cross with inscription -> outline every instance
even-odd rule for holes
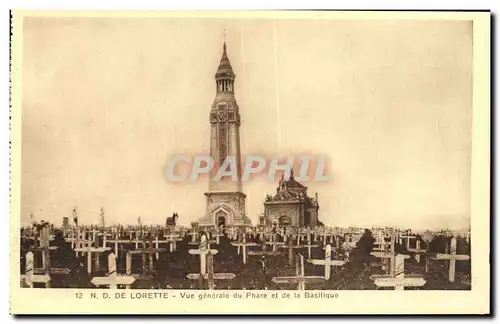
[[[409,275],[405,276],[404,271],[404,262],[405,256],[401,254],[397,254],[395,258],[395,270],[394,274],[386,275],[374,275],[369,278],[374,280],[374,284],[378,287],[394,287],[395,290],[404,290],[404,287],[420,287],[424,285],[426,281],[422,276],[418,275]]]

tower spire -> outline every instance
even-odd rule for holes
[[[215,77],[218,80],[223,79],[230,80],[234,80],[235,76],[229,59],[227,53],[227,48],[226,43],[224,40],[223,47],[223,52]]]

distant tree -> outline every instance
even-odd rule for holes
[[[362,236],[356,244],[356,248],[360,254],[364,254],[368,255],[372,252],[375,239],[372,235],[372,233],[369,229],[365,229],[363,236]]]

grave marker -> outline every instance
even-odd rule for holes
[[[33,249],[32,251],[38,250],[42,252],[42,268],[37,268],[33,269],[35,274],[43,274],[48,275],[52,274],[67,275],[72,271],[66,268],[52,268],[51,263],[50,250],[56,250],[59,248],[54,246],[50,247],[50,233],[47,227],[42,229],[41,243],[41,247],[38,249]],[[50,283],[46,283],[46,287],[49,288]]]
[[[374,275],[370,277],[374,282],[377,287],[394,287],[394,290],[404,290],[404,287],[419,287],[423,286],[426,282],[424,278],[418,275],[408,276],[404,276],[404,255],[398,254],[395,258],[396,265],[395,266],[395,271],[394,275]]]
[[[140,254],[142,257],[142,263],[143,275],[146,269],[146,256],[148,256],[149,262],[149,266],[148,270],[150,273],[154,272],[153,261],[152,256],[153,254],[166,252],[166,249],[162,248],[157,249],[153,248],[140,248],[142,249],[131,250],[127,251],[127,260],[131,260],[126,264],[130,266],[130,272],[131,270],[131,261],[132,255],[136,254]],[[128,272],[127,274],[131,273]]]
[[[74,251],[78,252],[87,253],[87,271],[90,275],[92,271],[92,253],[93,253],[97,254],[95,258],[99,258],[99,254],[110,250],[110,248],[108,247],[97,247],[99,248],[93,247],[84,247],[80,248],[75,248]],[[96,263],[98,262],[97,260]]]
[[[34,283],[44,283],[46,288],[50,288],[50,283],[51,279],[49,274],[38,275],[34,274],[34,255],[31,251],[26,254],[26,258],[25,275],[20,277],[23,281],[24,280],[29,287],[32,288],[34,287]]]
[[[232,242],[231,245],[236,246],[242,249],[243,260],[243,264],[246,264],[247,262],[247,247],[254,246],[258,246],[258,244],[253,242],[246,242],[246,237],[244,234],[243,239],[243,241],[241,242]]]
[[[93,285],[100,286],[109,286],[110,289],[117,289],[119,285],[124,285],[128,289],[137,280],[132,276],[122,276],[117,274],[116,257],[114,253],[110,253],[108,256],[108,271],[107,276],[103,277],[94,277],[91,281]]]
[[[421,249],[421,242],[422,241],[418,240],[416,242],[416,248],[408,248],[407,250],[410,252],[415,253],[415,260],[418,262],[416,263],[420,263],[420,254],[425,254],[427,253],[427,249]]]
[[[449,254],[439,254],[439,253],[432,259],[435,260],[449,260],[449,269],[448,279],[451,284],[455,281],[455,266],[456,261],[466,261],[470,259],[470,256],[466,255],[461,255],[457,254],[457,241],[456,237],[453,237],[451,241],[451,250]]]
[[[324,260],[316,259],[308,259],[307,262],[308,262],[315,265],[324,265],[324,274],[325,280],[329,280],[330,279],[331,267],[334,266],[343,266],[345,263],[345,261],[339,260],[331,260],[331,258],[332,248],[330,244],[327,244],[325,248],[325,258]]]
[[[208,289],[211,290],[215,289],[215,280],[232,280],[237,276],[233,273],[214,273],[214,260],[212,252],[209,249],[206,255],[208,264],[208,273],[194,274],[187,274],[187,278],[192,280],[196,280],[200,278],[200,275],[202,275],[204,279],[208,279]]]
[[[296,267],[296,276],[273,277],[272,281],[278,284],[284,284],[297,283],[297,290],[305,290],[306,283],[323,283],[326,279],[322,276],[305,276],[304,269],[304,258],[302,254],[299,254],[300,258],[300,262],[301,263],[297,262]]]
[[[216,254],[218,253],[218,250],[214,249],[204,249],[200,247],[199,249],[191,249],[189,250],[189,254],[195,255],[199,255],[200,257],[200,272],[201,274],[205,274],[206,272],[206,256],[209,252],[215,255]]]

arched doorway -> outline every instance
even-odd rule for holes
[[[290,226],[292,223],[291,219],[289,217],[285,216],[281,216],[279,219],[279,225],[282,226]]]
[[[217,226],[219,227],[223,226],[224,228],[226,225],[227,214],[226,213],[222,211],[218,211],[216,214],[216,218]]]

